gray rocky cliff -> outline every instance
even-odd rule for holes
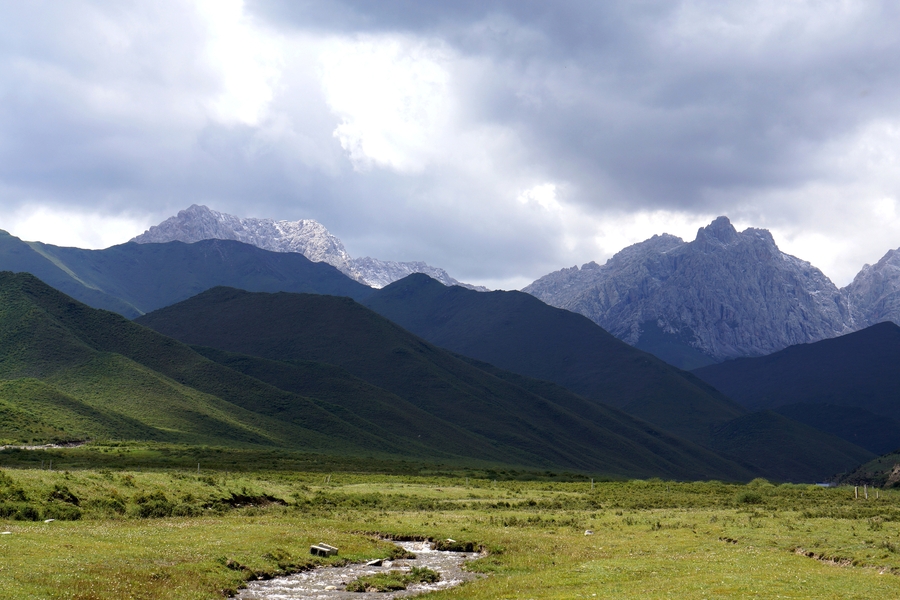
[[[847,300],[851,326],[855,329],[861,329],[880,322],[889,321],[900,324],[900,249],[891,250],[874,265],[865,265],[850,284],[842,290]]]
[[[423,262],[408,262],[384,261],[367,257],[352,259],[339,239],[333,235],[322,225],[314,220],[305,219],[293,221],[251,218],[243,218],[215,211],[201,205],[193,205],[131,240],[137,243],[162,243],[174,241],[192,243],[208,239],[235,240],[271,251],[300,253],[315,262],[324,262],[337,268],[350,277],[364,284],[379,288],[413,273],[425,273],[447,285],[459,285],[480,291],[487,291],[483,287],[464,284],[451,277],[442,269],[430,266]]]
[[[676,337],[714,360],[771,353],[793,344],[815,341],[849,332],[847,304],[843,294],[824,274],[809,263],[779,251],[768,231],[753,228],[738,233],[727,218],[721,217],[700,230],[692,243],[670,235],[660,235],[626,248],[601,265],[594,263],[562,270],[545,276],[523,289],[552,305],[584,314],[621,339],[639,347],[651,328]]]

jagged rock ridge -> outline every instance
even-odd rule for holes
[[[695,240],[689,243],[670,235],[660,235],[622,250],[603,265],[592,263],[558,271],[541,278],[523,289],[549,304],[584,314],[619,338],[652,352],[652,344],[678,340],[708,358],[708,363],[733,357],[769,354],[790,345],[820,340],[856,330],[852,323],[847,297],[819,270],[807,262],[779,251],[769,231],[751,228],[738,233],[726,217],[720,217],[699,231]],[[685,366],[701,366],[681,356]],[[864,295],[866,287],[860,283],[858,295]]]
[[[874,266],[866,264],[847,287],[841,289],[847,300],[851,326],[855,331],[885,321],[891,321],[900,325],[900,249],[889,250]]]
[[[365,281],[368,285],[380,289],[413,273],[423,273],[447,286],[457,285],[478,291],[486,291],[486,288],[462,283],[453,278],[443,269],[431,266],[421,261],[407,262],[385,261],[369,257],[351,259],[351,264],[359,273],[364,274]]]
[[[193,205],[129,241],[139,243],[164,243],[174,241],[192,243],[208,239],[237,240],[269,251],[301,253],[312,261],[330,264],[357,281],[376,288],[381,288],[412,273],[424,273],[448,286],[457,285],[481,291],[487,288],[462,283],[453,278],[444,270],[419,261],[413,262],[384,261],[368,257],[352,259],[339,239],[333,235],[321,224],[314,220],[304,219],[293,221],[251,218],[243,218],[213,210],[201,205]]]

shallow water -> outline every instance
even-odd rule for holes
[[[357,599],[362,600],[368,598],[388,599],[414,596],[431,591],[452,587],[477,578],[476,574],[461,570],[463,563],[480,555],[475,553],[434,551],[429,542],[396,542],[403,548],[416,554],[417,558],[387,562],[382,567],[370,567],[363,564],[355,564],[342,567],[324,567],[296,574],[264,581],[249,582],[247,588],[240,591],[236,598],[242,600]],[[394,570],[408,570],[413,566],[430,568],[441,574],[441,580],[431,584],[414,584],[404,591],[378,593],[348,592],[343,589],[347,584],[361,576]],[[332,586],[337,589],[324,589]]]

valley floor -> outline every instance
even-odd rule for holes
[[[492,480],[461,472],[433,476],[290,472],[232,473],[181,469],[52,471],[33,468],[3,468],[0,477],[0,597],[72,599],[173,598],[214,598],[233,593],[247,580],[327,564],[389,556],[392,545],[378,539],[380,535],[473,541],[488,553],[467,567],[488,576],[427,597],[471,599],[580,598],[900,598],[900,493],[886,489],[855,499],[853,488],[824,488],[808,485],[774,485],[758,480],[746,485],[706,482],[686,483],[655,480],[622,482]],[[312,558],[308,546],[321,541],[341,548],[338,558]]]

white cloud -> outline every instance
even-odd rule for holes
[[[133,3],[78,0],[65,3],[7,3],[0,26],[0,225],[52,243],[76,243],[93,247],[124,241],[150,224],[119,216],[130,210],[155,222],[196,201],[236,215],[319,219],[359,254],[404,260],[423,259],[446,268],[459,279],[522,283],[563,266],[605,260],[623,247],[664,231],[692,240],[698,228],[723,213],[739,227],[768,227],[784,250],[814,263],[840,284],[900,242],[900,120],[896,26],[900,12],[889,3],[682,0],[674,3],[571,3],[547,8],[528,3],[447,4],[422,2],[415,11],[392,11],[376,3],[179,0]]]
[[[864,264],[877,262],[888,250],[900,247],[900,218],[897,213],[897,203],[900,198],[900,121],[876,119],[865,123],[850,133],[830,141],[817,150],[814,163],[820,173],[818,178],[797,187],[747,193],[743,201],[742,217],[757,226],[769,228],[782,250],[808,261],[819,268],[839,286],[848,284]]]
[[[197,8],[207,27],[206,52],[209,63],[219,73],[221,92],[208,102],[212,114],[221,121],[258,125],[271,101],[283,67],[283,42],[274,31],[264,29],[245,14],[243,0],[196,0]]]
[[[403,172],[421,171],[439,152],[452,119],[453,105],[450,75],[445,65],[451,58],[448,50],[440,43],[395,36],[363,36],[352,40],[336,39],[322,55],[322,80],[327,102],[342,122],[333,132],[358,170],[380,165]]]
[[[99,249],[122,243],[146,230],[151,224],[146,219],[124,215],[117,216],[99,212],[89,212],[84,210],[45,206],[24,207],[11,213],[0,213],[0,227],[15,236],[26,241],[39,241],[59,246]]]
[[[518,200],[521,204],[530,205],[535,205],[547,211],[558,211],[563,208],[556,199],[557,186],[552,183],[547,183],[536,185],[524,191],[518,196]]]

